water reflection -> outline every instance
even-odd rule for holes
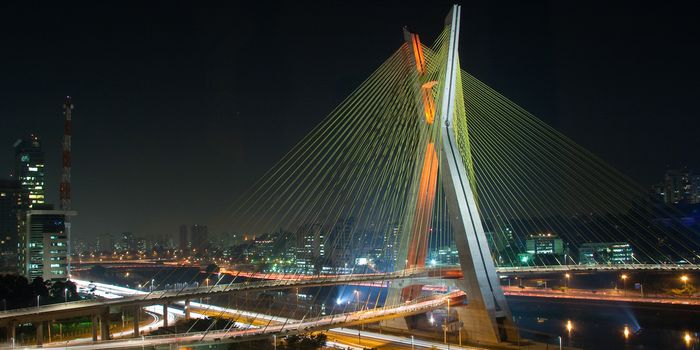
[[[682,307],[675,308],[648,306],[635,306],[620,304],[593,303],[585,301],[566,301],[536,300],[524,298],[509,297],[508,300],[516,322],[521,329],[521,337],[558,345],[560,335],[564,339],[565,345],[578,348],[591,349],[607,348],[614,349],[699,349],[696,330],[700,330],[700,310],[692,310]],[[686,342],[686,332],[689,338]]]

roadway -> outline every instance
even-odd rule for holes
[[[497,272],[503,274],[529,274],[571,272],[618,271],[700,271],[700,265],[694,264],[648,264],[636,263],[634,264],[577,264],[542,266],[496,266]],[[84,260],[72,263],[76,269],[95,265],[101,265],[110,267],[129,268],[156,268],[195,267],[199,266],[183,261],[168,261],[148,259],[138,260]],[[313,279],[319,276],[299,274],[261,273],[238,271],[231,269],[226,272],[244,277],[263,279]],[[431,268],[435,270],[452,271],[462,273],[458,265],[438,265]],[[329,277],[335,277],[343,275],[323,275]]]
[[[700,298],[686,298],[665,296],[643,297],[639,292],[624,291],[608,289],[595,291],[578,289],[568,289],[564,292],[560,290],[527,287],[523,288],[515,286],[502,286],[505,295],[510,296],[519,296],[544,298],[567,299],[591,300],[617,302],[644,303],[679,305],[689,305],[700,306]]]
[[[137,307],[164,304],[171,304],[185,300],[223,295],[240,292],[246,292],[339,285],[367,282],[419,278],[430,274],[431,269],[410,269],[384,274],[373,274],[329,276],[296,280],[285,279],[235,283],[202,287],[188,288],[177,290],[157,291],[127,296],[121,298],[105,300],[88,300],[9,310],[0,312],[0,326],[5,326],[11,323],[49,321],[98,314],[110,308]]]
[[[144,336],[140,338],[122,339],[94,342],[89,339],[77,339],[72,341],[51,343],[44,344],[43,349],[63,349],[68,346],[74,349],[110,349],[144,347],[152,347],[169,344],[218,343],[236,342],[260,338],[268,338],[274,335],[284,336],[299,333],[307,333],[322,330],[329,330],[336,338],[346,336],[348,332],[352,332],[356,336],[358,331],[339,328],[361,323],[376,322],[383,319],[407,316],[422,313],[445,306],[448,299],[463,298],[464,294],[458,291],[436,297],[426,298],[407,304],[403,304],[393,307],[387,307],[342,314],[329,315],[300,321],[197,303],[189,304],[193,309],[192,317],[202,317],[203,311],[222,311],[231,315],[247,315],[258,320],[259,327],[247,324],[243,327],[216,331],[159,336]],[[109,285],[98,284],[95,291],[114,299],[127,297],[144,292]],[[368,332],[362,332],[361,337],[378,342],[410,345],[411,340],[399,337]],[[430,348],[434,347],[441,349],[441,344],[427,341],[415,340],[415,345]],[[78,281],[78,284],[90,283],[85,281]],[[125,336],[130,334],[125,333],[120,335]],[[125,295],[120,297],[117,293]]]

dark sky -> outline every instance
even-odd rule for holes
[[[67,4],[61,7],[0,5],[0,168],[6,176],[12,167],[12,143],[19,137],[35,131],[42,137],[48,159],[48,201],[57,202],[60,171],[61,105],[64,94],[74,96],[73,193],[75,210],[74,231],[77,238],[128,231],[140,235],[175,233],[179,224],[213,223],[256,179],[300,139],[402,43],[401,27],[406,24],[429,44],[440,30],[451,2],[288,2],[279,4],[236,1],[224,6],[193,8],[194,3],[166,2],[160,7],[128,7]],[[460,58],[465,69],[646,186],[660,179],[666,167],[688,166],[700,171],[700,126],[696,105],[699,93],[700,31],[696,9],[661,1],[649,8],[638,2],[582,1],[484,1],[464,3]]]

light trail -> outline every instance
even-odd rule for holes
[[[89,339],[83,338],[65,342],[43,344],[43,349],[60,349],[69,346],[74,349],[114,349],[146,346],[150,347],[168,344],[184,344],[198,342],[207,342],[214,343],[221,342],[242,341],[246,337],[279,334],[283,336],[291,334],[311,332],[324,329],[334,332],[350,332],[346,329],[336,328],[332,326],[359,323],[376,318],[406,315],[425,312],[443,306],[448,298],[456,298],[464,296],[462,292],[454,292],[438,298],[432,298],[391,308],[383,308],[364,310],[356,313],[338,314],[302,321],[232,309],[206,304],[191,302],[190,306],[194,308],[243,315],[269,321],[265,327],[259,327],[248,325],[242,329],[179,334],[163,336],[144,336],[138,338],[93,342]],[[95,294],[109,295],[112,299],[145,293],[140,291],[122,287],[100,283],[92,283],[81,280],[75,280],[76,284],[82,287],[95,286]],[[371,332],[361,332],[362,337],[403,344],[410,344],[410,340],[401,340],[401,337],[390,336]],[[427,348],[433,347],[441,349],[438,343],[414,340],[414,344],[425,342]],[[158,316],[162,307],[152,306],[144,309]],[[182,310],[172,309],[172,314],[169,307],[169,317],[184,316]],[[148,328],[153,329],[162,324],[162,320],[155,318]],[[134,333],[125,331],[118,333],[113,336],[127,336]],[[201,314],[191,313],[192,316],[205,317]],[[357,335],[357,331],[352,334]]]

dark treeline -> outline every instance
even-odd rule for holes
[[[72,281],[45,281],[40,277],[35,278],[31,283],[25,277],[17,275],[0,275],[0,307],[4,310],[27,307],[37,306],[37,296],[39,296],[39,304],[42,305],[68,301],[75,301],[81,299],[77,292],[77,287]]]

